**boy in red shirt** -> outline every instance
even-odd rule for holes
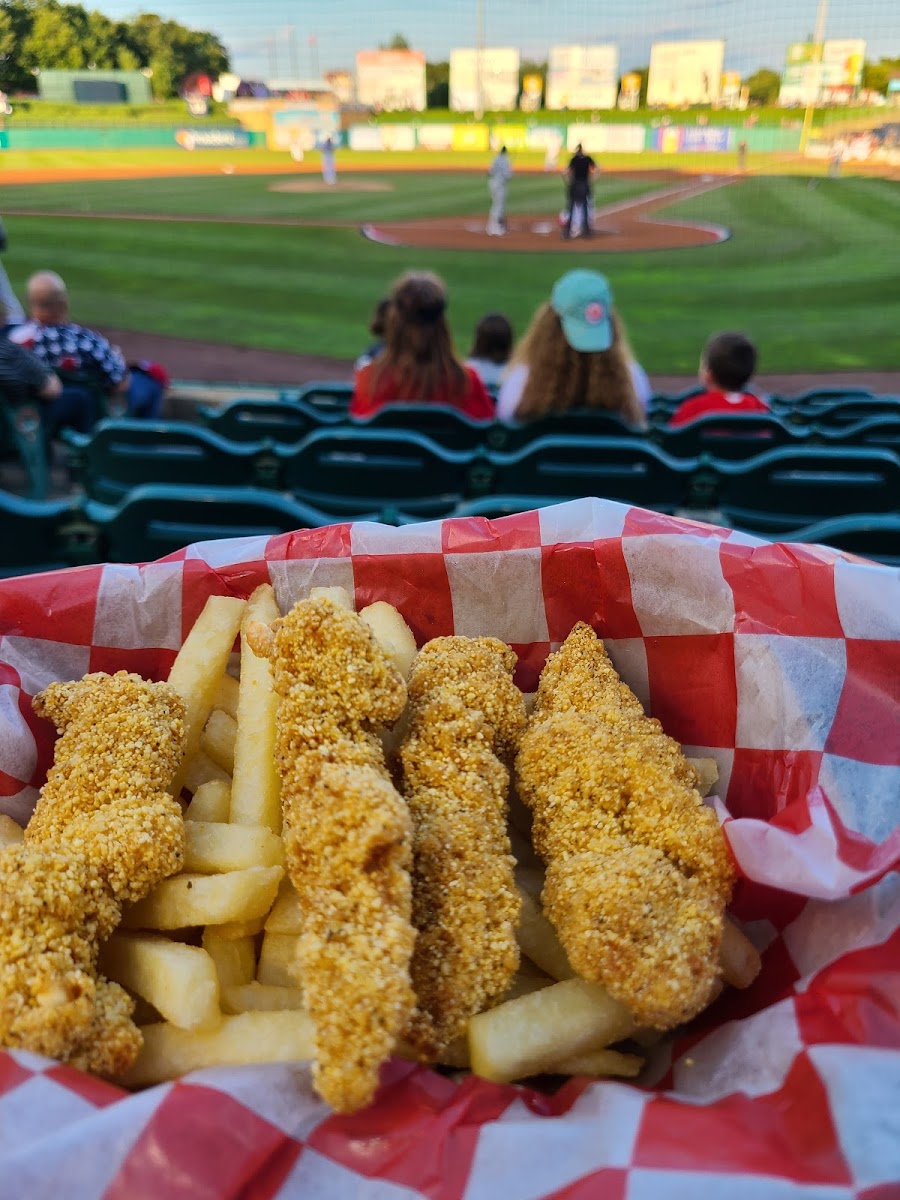
[[[680,426],[706,415],[732,413],[767,413],[771,411],[765,403],[752,393],[743,390],[756,369],[757,351],[752,342],[741,333],[728,332],[715,335],[707,342],[701,357],[699,379],[707,390],[684,401],[669,420],[669,428]]]

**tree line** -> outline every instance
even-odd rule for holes
[[[147,12],[120,22],[76,4],[61,3],[57,0],[0,0],[0,89],[10,93],[36,91],[36,76],[44,69],[92,69],[149,70],[153,95],[162,99],[175,95],[182,80],[192,73],[202,73],[214,78],[229,68],[228,51],[212,33],[194,30]]]

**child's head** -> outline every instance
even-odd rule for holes
[[[726,392],[741,392],[756,370],[757,354],[755,346],[745,335],[735,332],[724,332],[713,336],[706,344],[702,353],[700,367],[700,377],[705,386],[718,388]]]
[[[513,343],[513,328],[504,314],[490,313],[482,317],[475,328],[472,348],[470,352],[470,358],[489,361],[501,365],[507,363],[511,355]]]

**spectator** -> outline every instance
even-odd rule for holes
[[[473,343],[466,365],[476,372],[486,387],[498,387],[511,354],[514,340],[512,326],[506,317],[498,313],[490,313],[481,318],[475,329]]]
[[[757,361],[757,352],[753,343],[741,333],[724,332],[710,338],[703,350],[700,363],[699,378],[706,391],[685,400],[675,411],[669,422],[669,428],[681,426],[708,414],[741,412],[770,413],[769,406],[755,395],[743,390],[754,374]]]
[[[12,326],[24,322],[25,315],[18,299],[12,289],[4,269],[0,265],[0,307],[3,311],[3,324]],[[5,228],[0,220],[0,253],[7,249],[7,238]]]
[[[16,407],[30,401],[47,401],[50,406],[47,411],[47,425],[52,424],[52,406],[59,398],[62,388],[60,380],[41,360],[27,350],[4,337],[0,337],[0,392],[5,400]],[[7,310],[0,305],[0,324],[7,319]]]
[[[369,332],[376,340],[358,357],[353,369],[357,372],[374,360],[384,347],[384,339],[387,314],[391,301],[386,297],[378,302],[369,325]]]
[[[392,289],[386,322],[385,347],[377,357],[357,374],[349,412],[354,417],[367,417],[393,401],[452,405],[475,419],[491,419],[494,414],[494,406],[479,376],[456,358],[446,317],[447,297],[445,285],[437,276],[426,272],[409,272],[400,277]]]
[[[504,421],[528,421],[578,408],[603,409],[638,430],[648,427],[640,392],[650,390],[644,373],[633,358],[622,322],[613,306],[613,298],[607,278],[596,272],[579,269],[568,273],[555,283],[550,300],[541,306],[513,356],[512,363],[502,383],[497,404],[497,417]]]

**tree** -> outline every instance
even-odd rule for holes
[[[384,50],[408,50],[412,49],[411,44],[405,36],[399,33],[395,33],[388,44],[379,44],[379,49]]]
[[[862,87],[883,94],[887,93],[888,85],[892,77],[900,73],[900,58],[881,58],[878,63],[866,61],[863,68],[862,79]]]
[[[449,109],[449,61],[433,63],[426,62],[426,106],[430,109]]]
[[[747,89],[750,103],[760,105],[770,105],[777,102],[781,84],[781,77],[779,72],[769,68],[761,68],[743,82]]]

